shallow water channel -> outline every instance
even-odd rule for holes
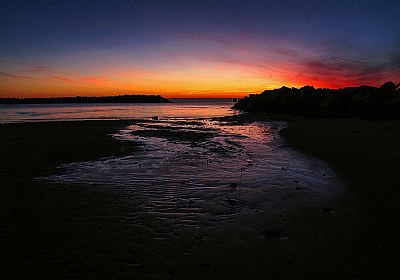
[[[171,224],[201,227],[215,223],[222,224],[238,224],[242,218],[255,213],[264,213],[268,216],[277,216],[306,206],[317,206],[341,193],[343,185],[332,170],[324,162],[298,152],[288,147],[278,133],[286,124],[282,122],[236,122],[231,120],[200,118],[166,118],[158,120],[149,119],[137,121],[114,136],[118,139],[138,142],[142,144],[134,154],[119,158],[106,158],[98,161],[80,162],[60,166],[63,174],[50,176],[44,179],[70,185],[85,185],[97,188],[111,188],[139,207],[140,211],[157,218],[168,218]],[[137,214],[129,215],[131,223],[146,223]]]

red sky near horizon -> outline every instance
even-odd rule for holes
[[[1,2],[0,7],[3,12],[0,27],[0,97],[44,97],[84,95],[91,96],[130,94],[160,94],[168,98],[185,97],[242,97],[246,95],[284,86],[299,87],[306,85],[334,88],[364,85],[378,86],[387,81],[400,82],[400,24],[397,17],[400,11],[400,4],[395,1],[389,1],[383,5],[378,1],[349,2],[345,1],[311,1],[306,5],[293,1],[235,1],[227,5],[225,1],[189,1],[100,1],[94,5],[90,2],[58,1],[37,2],[33,1]]]

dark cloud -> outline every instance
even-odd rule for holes
[[[59,76],[49,76],[52,78],[68,82],[73,82],[73,80],[71,80],[71,79]]]
[[[36,78],[28,76],[20,75],[12,74],[10,73],[0,72],[0,76],[12,78],[25,79],[36,79]]]
[[[311,80],[331,82],[336,82],[339,84],[352,84],[356,85],[363,84],[378,84],[388,79],[395,77],[396,73],[400,74],[400,65],[397,60],[393,63],[389,61],[367,61],[347,59],[334,57],[323,59],[312,59],[301,61],[302,70],[297,75]]]
[[[50,72],[53,70],[50,67],[38,65],[39,66],[34,66],[28,69],[28,72],[33,73],[45,73]]]

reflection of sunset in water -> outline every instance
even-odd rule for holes
[[[79,120],[102,119],[133,119],[150,118],[154,116],[161,118],[196,118],[219,117],[232,115],[238,113],[230,108],[234,104],[231,99],[203,99],[185,99],[183,100],[175,99],[174,103],[120,104],[56,104],[47,105],[43,104],[27,105],[0,105],[0,122],[50,121],[59,120]]]
[[[236,137],[240,136],[246,138],[254,140],[259,141],[269,142],[273,140],[273,131],[277,129],[277,126],[267,124],[263,122],[257,122],[252,125],[232,125],[228,122],[224,123],[219,123],[220,127],[224,133],[235,136]]]
[[[73,185],[90,185],[99,188],[109,187],[122,194],[140,198],[136,202],[147,216],[162,218],[175,217],[171,222],[173,228],[182,229],[187,226],[232,225],[239,228],[244,226],[243,217],[256,211],[263,211],[266,219],[275,213],[281,211],[285,212],[311,205],[318,206],[327,199],[334,197],[341,191],[342,185],[326,164],[318,160],[304,156],[286,147],[278,134],[278,130],[286,124],[282,122],[263,122],[241,123],[224,119],[200,118],[186,119],[180,117],[160,120],[139,120],[114,136],[118,139],[139,142],[141,148],[133,154],[122,158],[110,158],[98,161],[72,163],[61,166],[64,174],[47,177],[42,179]],[[163,238],[174,238],[167,234]],[[135,215],[144,215],[139,211]]]

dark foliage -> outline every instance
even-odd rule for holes
[[[0,104],[54,104],[77,103],[167,103],[172,102],[165,98],[160,95],[120,95],[118,96],[112,96],[90,97],[81,96],[71,97],[66,97],[44,98],[0,98]]]
[[[400,85],[396,85],[392,82],[387,82],[380,87],[365,86],[342,88],[336,90],[324,88],[316,89],[311,86],[306,86],[299,89],[293,88],[283,87],[279,89],[265,91],[260,94],[252,94],[238,101],[232,108],[248,112],[258,112],[274,114],[284,114],[315,117],[347,118],[390,119],[400,119]]]

